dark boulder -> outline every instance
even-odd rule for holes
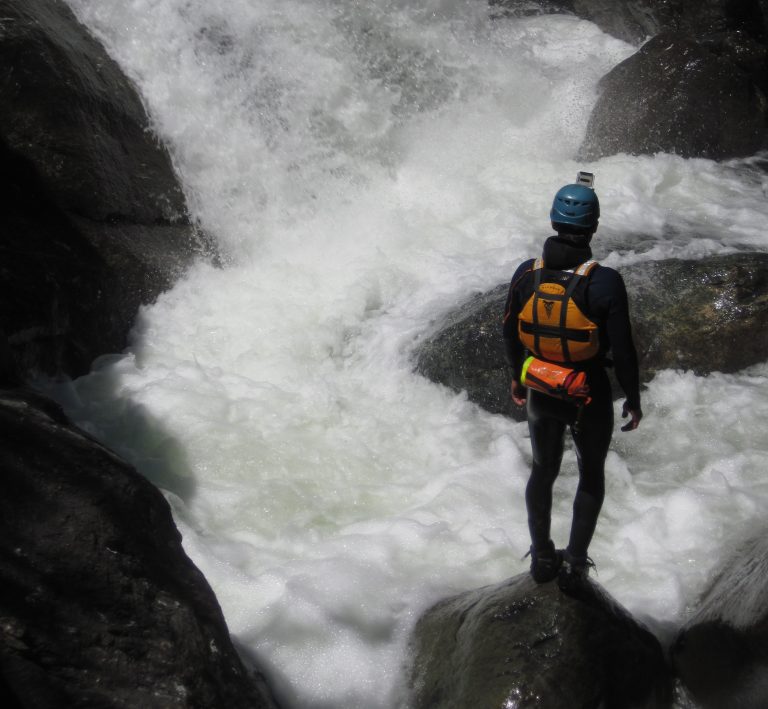
[[[217,600],[204,578],[184,552],[167,503],[162,494],[127,464],[67,422],[56,405],[38,396],[16,390],[0,394],[0,695],[4,706],[55,709],[66,707],[238,707],[250,709],[275,706],[259,677],[249,672],[236,654]]]
[[[725,32],[742,32],[764,42],[768,33],[768,4],[763,0],[683,0],[571,0],[567,4],[572,12],[595,23],[605,32],[631,43],[639,43],[662,32],[668,31],[699,37]]]
[[[599,706],[608,709],[669,707],[671,703],[670,678],[659,641],[591,580],[577,598],[563,594],[554,582],[537,586],[527,573],[497,585],[471,591],[437,603],[420,618],[414,631],[409,681],[414,709],[464,709],[468,707],[504,707],[562,709]]]
[[[666,32],[654,37],[636,53],[610,71],[599,83],[600,96],[590,116],[584,141],[579,150],[580,159],[589,161],[621,152],[633,154],[675,153],[685,157],[699,157],[717,160],[751,155],[768,146],[768,99],[763,79],[768,68],[766,46],[741,33],[727,33],[721,36],[703,39]]]
[[[505,359],[501,327],[504,305],[508,290],[508,284],[502,284],[490,292],[477,294],[465,303],[459,306],[437,322],[433,331],[426,334],[416,349],[416,371],[431,381],[445,385],[457,392],[465,391],[469,399],[492,413],[501,413],[518,417],[518,410],[512,405],[509,394],[510,378]]]
[[[670,31],[700,36],[725,31],[743,32],[764,42],[768,37],[768,3],[764,0],[668,0],[488,0],[494,17],[509,16],[516,17],[534,14],[568,13],[593,22],[605,32],[630,43],[638,44],[661,32]]]
[[[74,17],[66,4],[58,0],[0,0],[3,30],[0,51],[6,71],[2,78],[2,123],[4,137],[11,150],[23,151],[63,208],[96,221],[104,221],[111,217],[139,223],[184,219],[186,212],[185,200],[170,165],[169,157],[150,130],[142,103],[134,87],[96,39]]]
[[[768,705],[768,546],[765,528],[726,562],[703,597],[694,615],[680,633],[673,647],[672,658],[677,674],[699,706],[705,709],[762,709]]]
[[[617,153],[646,154],[665,152],[717,160],[751,155],[768,147],[768,2],[764,0],[663,0],[564,0],[544,3],[539,12],[568,12],[593,22],[608,33],[636,45],[651,38],[640,50],[609,72],[598,85],[600,96],[594,107],[578,157],[586,162]],[[530,3],[513,0],[491,0],[492,15],[518,16],[531,13]]]
[[[714,371],[733,372],[768,359],[768,253],[740,253],[691,261],[673,259],[645,262],[621,269],[628,290],[635,342],[638,352],[642,381],[647,382],[662,368],[687,369],[702,375]],[[512,405],[508,395],[510,374],[505,363],[501,323],[508,286],[503,284],[489,292],[477,295],[445,317],[416,349],[416,369],[425,377],[459,391],[466,391],[470,399],[493,413],[503,413],[519,419],[524,414]],[[616,397],[622,392],[615,387]]]
[[[236,653],[217,601],[205,579],[185,554],[167,502],[156,488],[119,458],[68,423],[55,403],[14,387],[38,373],[77,375],[86,372],[96,355],[122,350],[139,305],[151,302],[201,256],[216,259],[212,242],[189,221],[185,200],[167,151],[157,142],[136,90],[61,0],[0,0],[0,303],[0,489],[0,702],[3,706],[42,709],[66,707],[275,707],[261,675],[247,669]]]
[[[752,155],[768,146],[768,4],[763,0],[747,0],[737,3],[730,0],[673,0],[657,3],[641,0],[613,3],[606,0],[574,0],[574,11],[596,22],[606,31],[629,41],[652,37],[639,51],[617,66],[602,79],[598,87],[600,96],[592,112],[579,156],[582,160],[593,160],[616,153],[649,154],[664,152],[718,160]]]
[[[38,372],[78,375],[87,371],[92,360],[101,353],[121,351],[139,305],[151,302],[180,276],[196,256],[213,254],[210,241],[189,221],[185,200],[167,150],[158,143],[136,90],[100,45],[76,19],[62,0],[0,0],[0,147],[0,263],[0,333],[5,333],[19,378]]]
[[[691,370],[701,375],[716,371],[735,372],[768,359],[768,253],[740,253],[722,256],[715,256],[696,261],[674,260],[641,263],[622,269],[630,299],[630,308],[643,379],[648,380],[659,370],[669,368]]]

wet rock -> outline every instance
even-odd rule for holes
[[[0,249],[0,328],[5,334],[19,376],[27,377],[36,373],[82,375],[98,354],[121,351],[139,305],[152,301],[182,274],[195,257],[212,255],[212,242],[189,221],[185,200],[168,153],[155,136],[136,90],[117,66],[61,0],[0,0],[0,110],[0,227],[4,233]]]
[[[75,213],[101,222],[111,217],[141,223],[151,223],[158,219],[169,221],[185,218],[186,210],[184,197],[170,165],[169,157],[152,133],[140,98],[131,83],[99,43],[75,18],[65,3],[58,0],[2,0],[2,40],[0,47],[4,64],[14,69],[3,74],[3,133],[10,150],[23,151],[62,206]]]
[[[761,709],[768,706],[768,547],[765,529],[747,542],[726,562],[703,597],[694,615],[679,635],[673,648],[672,657],[676,672],[699,706],[705,709]]]
[[[570,13],[595,23],[605,32],[636,45],[646,42],[637,52],[604,76],[598,87],[600,97],[593,110],[577,157],[586,162],[617,153],[648,154],[663,152],[718,160],[751,155],[768,147],[768,4],[763,0],[663,0],[564,0],[542,4],[537,14],[545,12]],[[531,15],[530,3],[517,0],[490,0],[492,17]]]
[[[600,96],[591,114],[584,141],[579,150],[580,159],[587,161],[622,152],[632,154],[675,153],[685,157],[700,157],[718,160],[752,155],[768,146],[768,100],[764,78],[768,65],[768,53],[765,45],[742,33],[730,33],[702,38],[666,32],[654,37],[638,51],[603,77],[598,86]]]
[[[12,389],[38,373],[80,375],[98,354],[121,351],[138,308],[169,287],[197,257],[216,259],[211,242],[189,221],[185,200],[167,151],[158,143],[134,86],[61,0],[0,0],[0,269],[0,392],[0,705],[40,709],[67,707],[274,707],[262,676],[247,669],[236,653],[217,602],[207,582],[185,554],[167,502],[155,488],[127,464],[69,424],[56,405],[29,392]]]
[[[622,269],[630,299],[630,308],[643,379],[648,380],[659,370],[669,368],[692,370],[701,375],[714,371],[734,372],[768,359],[768,253],[741,253],[707,258],[699,261],[669,260],[639,264]]]
[[[736,3],[725,0],[670,0],[666,2],[630,1],[615,4],[602,0],[574,0],[574,11],[600,25],[605,31],[632,42],[652,37],[639,51],[609,72],[599,83],[600,98],[593,109],[579,156],[585,161],[616,153],[647,154],[666,152],[718,160],[752,155],[768,146],[768,7],[763,0],[748,0]]]
[[[463,709],[467,707],[540,707],[550,709],[603,706],[609,709],[670,707],[670,679],[659,641],[591,580],[577,596],[565,596],[554,582],[537,586],[527,573],[497,585],[471,591],[437,603],[422,616],[414,629],[409,683],[415,709]]]
[[[68,423],[56,405],[31,393],[16,390],[0,392],[0,656],[0,695],[4,706],[55,709],[66,706],[171,708],[212,707],[270,708],[275,706],[259,677],[245,668],[233,647],[219,605],[205,579],[184,552],[167,503],[162,494],[126,463]]]
[[[465,391],[469,399],[492,413],[501,413],[517,417],[518,411],[512,404],[509,396],[510,376],[506,365],[502,335],[502,317],[509,284],[501,284],[490,292],[478,294],[448,314],[436,324],[434,330],[427,334],[416,350],[416,370],[430,380],[444,385],[456,391]]]
[[[640,364],[641,381],[649,381],[658,370],[669,368],[691,370],[700,375],[714,371],[733,372],[768,359],[768,253],[741,253],[692,261],[674,259],[647,262],[620,269],[628,290],[633,331]],[[510,375],[505,362],[501,323],[508,285],[503,284],[487,293],[479,294],[446,316],[416,349],[416,369],[429,379],[459,391],[466,391],[469,398],[487,410],[521,419],[524,413],[512,405],[508,395]],[[620,389],[614,386],[614,394],[620,397]]]
[[[569,9],[580,17],[592,21],[607,33],[631,43],[637,44],[662,32],[670,31],[675,33],[701,37],[715,33],[729,31],[744,32],[764,41],[768,30],[768,17],[764,0],[743,0],[739,2],[726,0],[569,0]]]
[[[489,0],[492,16],[499,17],[505,16],[517,17],[535,14],[568,13],[595,23],[605,32],[630,43],[638,44],[662,32],[669,31],[695,36],[700,36],[726,31],[744,32],[763,42],[768,36],[768,8],[764,0],[745,0],[738,2],[728,0]]]

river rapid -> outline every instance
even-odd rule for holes
[[[603,74],[636,50],[587,22],[561,15],[492,19],[483,0],[98,0],[67,0],[139,87],[158,135],[168,145],[196,220],[218,240],[225,267],[201,264],[138,316],[128,351],[99,358],[88,377],[55,385],[54,393],[74,420],[118,451],[161,488],[170,502],[187,551],[212,585],[240,651],[264,668],[285,706],[306,709],[400,708],[408,634],[422,610],[443,597],[526,572],[528,539],[523,494],[531,455],[526,426],[489,413],[413,373],[413,350],[438,317],[471,295],[507,280],[520,260],[536,255],[549,232],[548,213],[553,193],[582,169],[594,170],[603,216],[593,246],[599,260],[617,268],[641,260],[767,249],[768,181],[757,159],[720,163],[669,156],[614,156],[586,165],[574,161]],[[616,432],[607,463],[606,501],[591,550],[602,586],[663,637],[684,621],[720,560],[763,519],[768,502],[768,364],[733,375],[661,372],[643,393],[644,421],[635,433]],[[569,447],[556,488],[553,534],[561,546],[567,538],[576,474],[575,456]]]

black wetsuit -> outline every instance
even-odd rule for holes
[[[598,266],[591,271],[584,293],[584,310],[587,317],[598,325],[600,348],[597,358],[578,367],[586,371],[592,402],[581,411],[578,428],[573,426],[578,411],[574,405],[533,390],[528,391],[527,412],[533,455],[532,472],[525,492],[529,526],[533,547],[544,550],[550,542],[550,524],[553,486],[559,471],[563,453],[565,427],[570,426],[578,458],[579,482],[574,504],[568,551],[573,557],[586,557],[604,497],[604,465],[612,435],[614,422],[611,387],[605,368],[610,350],[617,378],[625,393],[628,407],[633,410],[640,410],[639,379],[637,357],[632,339],[625,285],[619,273],[608,267]],[[518,337],[518,315],[533,291],[533,258],[520,265],[512,279],[505,310],[503,332],[508,363],[512,368],[514,380],[519,381],[522,365],[528,354]],[[554,235],[545,242],[543,257],[545,268],[559,270],[573,269],[591,258],[590,246],[579,246],[567,238]]]

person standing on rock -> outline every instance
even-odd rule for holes
[[[576,183],[563,186],[554,197],[550,218],[556,234],[545,241],[541,258],[527,260],[519,266],[512,279],[505,308],[503,330],[507,360],[512,370],[511,397],[516,406],[526,405],[533,456],[532,468],[525,495],[531,541],[531,574],[538,584],[558,578],[563,589],[585,577],[593,564],[587,554],[604,497],[604,465],[613,432],[614,419],[611,387],[606,371],[609,350],[617,378],[626,396],[622,416],[631,418],[621,431],[636,430],[642,417],[637,356],[632,338],[626,289],[621,274],[592,260],[590,241],[598,226],[600,211],[591,173],[579,173]],[[559,473],[563,453],[565,429],[569,426],[578,459],[579,478],[568,545],[564,550],[556,549],[550,535],[553,484]]]

